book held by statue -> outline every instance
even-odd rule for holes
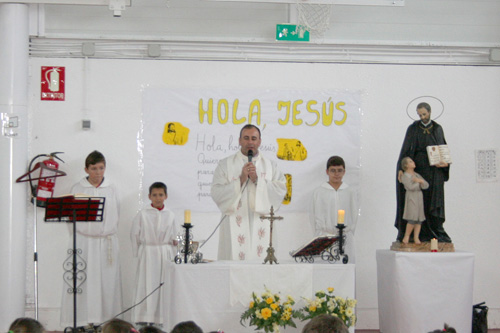
[[[427,151],[429,162],[430,165],[433,166],[439,164],[440,162],[444,162],[450,164],[452,163],[450,152],[448,145],[434,145],[432,146],[427,146]]]

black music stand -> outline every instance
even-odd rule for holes
[[[64,222],[73,224],[73,248],[67,252],[72,255],[65,261],[64,267],[67,263],[71,262],[71,270],[66,269],[62,280],[72,280],[73,284],[72,288],[68,288],[68,293],[73,293],[73,332],[78,332],[77,325],[77,294],[83,292],[79,287],[86,279],[86,262],[81,258],[80,262],[77,261],[77,255],[82,253],[81,249],[76,249],[76,222],[103,222],[103,217],[105,201],[105,197],[76,197],[72,195],[63,197],[49,198],[47,201],[45,216],[45,222]],[[83,281],[78,285],[77,281],[79,279]],[[72,257],[72,261],[67,260]],[[79,270],[77,266],[81,266]]]

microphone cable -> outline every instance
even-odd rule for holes
[[[224,214],[221,219],[215,228],[209,236],[199,247],[199,248],[203,247],[208,240],[212,237],[219,227],[225,218],[229,216],[230,215]],[[246,188],[250,179],[248,177],[247,180],[244,185],[240,191],[240,196]]]

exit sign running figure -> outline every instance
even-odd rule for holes
[[[309,31],[304,26],[292,24],[277,24],[276,29],[276,40],[291,41],[309,41]]]

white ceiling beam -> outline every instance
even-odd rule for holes
[[[0,0],[0,3],[12,3],[35,4],[44,4],[67,5],[95,5],[110,6],[114,4],[124,5],[130,8],[131,4],[131,0]]]
[[[203,0],[206,1],[214,1],[237,2],[265,3],[276,3],[295,4],[299,3],[308,4],[319,4],[342,5],[370,6],[405,6],[405,0]]]

